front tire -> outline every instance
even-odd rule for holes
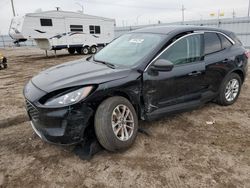
[[[235,73],[232,73],[226,77],[223,81],[219,91],[219,95],[217,99],[218,104],[223,105],[221,106],[226,106],[231,105],[236,101],[240,93],[241,89],[242,81],[239,75]]]
[[[113,152],[118,151],[124,150],[130,147],[134,142],[137,135],[138,127],[138,120],[136,112],[133,106],[126,98],[122,97],[111,97],[102,102],[99,106],[96,112],[95,119],[95,123],[94,125],[97,138],[101,145],[106,149]]]

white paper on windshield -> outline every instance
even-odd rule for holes
[[[144,40],[145,39],[143,39],[132,39],[128,42],[133,43],[141,44]]]

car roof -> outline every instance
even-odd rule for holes
[[[224,30],[216,28],[202,26],[178,25],[171,25],[167,26],[159,26],[147,27],[139,29],[132,31],[133,32],[151,33],[159,34],[163,34],[167,35],[172,34],[177,34],[187,32],[198,31],[200,30],[215,31],[221,32],[227,34],[231,33],[231,32]]]

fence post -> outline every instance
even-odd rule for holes
[[[5,43],[3,35],[1,35],[3,46],[5,49]]]

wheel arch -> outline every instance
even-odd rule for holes
[[[107,98],[111,97],[120,96],[126,98],[133,106],[137,114],[138,118],[140,118],[140,111],[141,111],[139,107],[139,103],[138,102],[140,101],[135,101],[132,96],[130,96],[127,92],[121,91],[113,91],[112,93],[107,96]]]
[[[84,45],[83,48],[86,48],[84,47],[88,48],[91,46],[89,45]]]
[[[234,73],[239,75],[241,79],[242,83],[244,82],[245,78],[244,72],[242,70],[238,69],[233,71],[230,73]]]

